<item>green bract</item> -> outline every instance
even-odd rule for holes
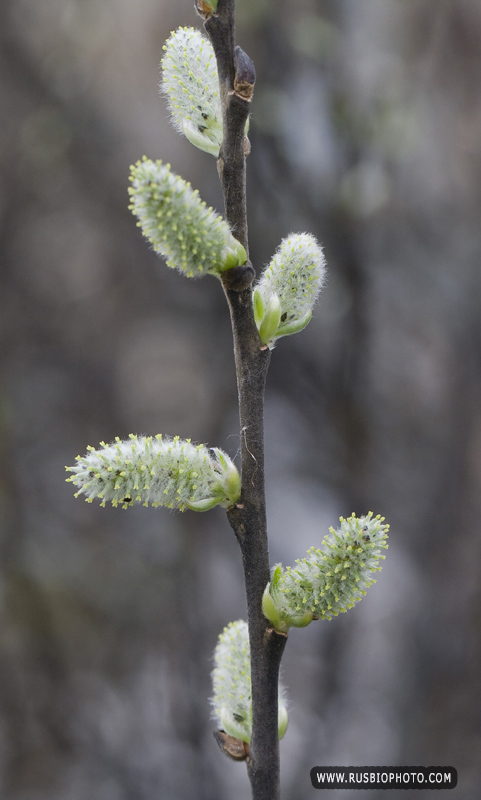
[[[386,557],[380,551],[388,547],[386,540],[389,527],[379,515],[374,517],[370,511],[366,516],[358,518],[353,514],[349,519],[340,518],[340,528],[336,531],[331,527],[322,544],[321,549],[310,548],[307,558],[296,560],[296,566],[283,569],[280,564],[274,568],[271,580],[263,594],[263,612],[277,630],[286,632],[290,627],[305,627],[314,619],[329,619],[352,608],[365,594],[368,587],[375,583],[372,575],[381,569],[378,562]]]
[[[219,505],[226,508],[234,505],[240,496],[240,476],[231,459],[217,447],[210,450],[204,445],[193,445],[190,440],[163,438],[160,434],[154,437],[138,437],[132,434],[128,440],[122,441],[117,437],[114,443],[108,445],[102,442],[99,450],[89,446],[87,455],[77,458],[77,464],[66,469],[73,473],[67,480],[79,488],[76,497],[83,494],[88,503],[98,498],[103,506],[110,501],[114,507],[120,505],[124,508],[139,503],[145,506],[165,506],[183,511],[187,508],[198,511],[204,511]]]
[[[253,298],[255,319],[262,342],[272,348],[278,338],[298,332],[304,328],[311,319],[313,306],[325,280],[326,266],[322,248],[312,235],[304,233],[291,235],[284,239],[255,287]]]
[[[210,41],[197,30],[191,27],[181,27],[174,31],[164,45],[165,55],[161,61],[162,79],[160,86],[162,92],[166,95],[174,126],[182,133],[197,147],[217,157],[223,140],[222,116],[219,92],[219,84],[216,60]],[[210,8],[215,7],[209,2]]]
[[[252,707],[250,665],[250,651],[248,629],[246,621],[239,620],[228,624],[220,635],[214,653],[214,669],[212,673],[213,691],[212,705],[214,714],[221,727],[230,735],[245,742],[250,742],[252,730]],[[278,723],[279,738],[282,738],[287,729],[288,719],[283,688],[279,685],[279,700]]]
[[[189,277],[195,277],[209,273],[218,275],[229,268],[246,264],[247,256],[244,247],[233,237],[227,224],[223,218],[206,205],[188,183],[171,171],[170,165],[144,158],[131,167],[129,194],[131,199],[130,210],[138,217],[138,224],[158,254],[165,256],[169,267],[177,268]]]

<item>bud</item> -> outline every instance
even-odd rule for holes
[[[214,716],[227,734],[245,742],[250,742],[252,730],[252,707],[250,665],[250,649],[247,622],[240,620],[228,624],[220,635],[214,653],[214,668],[212,675],[214,696],[212,702]],[[287,728],[287,714],[283,688],[279,685],[279,705],[278,720],[279,738],[282,738]]]
[[[176,508],[183,511],[187,508],[198,511],[204,511],[219,505],[226,508],[235,504],[240,496],[240,476],[231,459],[217,447],[210,450],[204,445],[193,445],[190,440],[163,438],[160,434],[154,437],[138,437],[131,434],[129,440],[122,441],[117,437],[110,446],[101,441],[99,450],[88,447],[88,453],[83,457],[77,456],[77,465],[65,469],[73,473],[67,480],[79,488],[76,497],[83,494],[88,503],[97,497],[104,507],[108,501],[116,508],[119,504],[124,508],[140,503],[146,506]]]
[[[267,344],[272,350],[278,338],[295,333],[305,328],[312,316],[312,309],[325,280],[326,266],[322,248],[312,235],[304,233],[291,235],[283,240],[268,266],[263,273],[255,289],[253,298],[255,319],[263,344]],[[279,308],[278,321],[276,327],[277,309]]]
[[[255,67],[250,57],[237,45],[234,51],[234,67],[235,71],[234,80],[234,90],[238,96],[248,101],[252,101],[256,77]]]
[[[214,51],[210,41],[197,30],[191,27],[181,27],[174,31],[164,45],[165,54],[161,62],[162,79],[160,89],[167,99],[174,127],[183,134],[197,147],[217,157],[223,140],[222,118],[217,67]],[[204,0],[201,9],[203,15],[210,15],[217,5]]]
[[[371,511],[365,516],[358,518],[353,515],[347,519],[340,517],[340,528],[336,531],[331,527],[322,544],[321,549],[310,548],[305,559],[296,560],[296,567],[283,570],[280,564],[274,568],[271,580],[263,595],[263,612],[277,630],[287,632],[290,627],[305,627],[314,619],[331,619],[353,607],[365,594],[368,587],[375,583],[373,573],[380,571],[379,561],[385,558],[380,551],[388,547],[386,541],[389,527],[379,515],[373,517]]]
[[[218,0],[196,0],[195,4],[195,8],[199,15],[205,20],[209,19],[217,10]]]
[[[145,157],[131,167],[129,194],[131,199],[130,209],[137,217],[139,226],[158,254],[165,256],[169,267],[177,268],[189,277],[196,277],[209,273],[218,275],[226,270],[246,263],[247,257],[245,249],[232,235],[226,222],[200,199],[197,191],[192,190],[191,185],[172,172],[169,165],[159,161],[153,162]]]

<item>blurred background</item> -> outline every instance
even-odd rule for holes
[[[208,700],[213,647],[225,623],[245,616],[240,554],[224,513],[217,509],[204,515],[149,509],[104,509],[74,499],[63,468],[88,446],[130,434],[178,434],[237,454],[239,438],[230,322],[217,280],[189,281],[166,267],[142,238],[127,207],[128,167],[143,154],[168,161],[221,212],[222,203],[214,159],[175,134],[156,88],[163,42],[177,25],[200,26],[189,1],[151,0],[2,0],[0,7],[0,375],[0,799],[14,800],[248,800],[246,768],[222,757],[214,741]],[[314,796],[308,772],[315,765],[452,765],[460,772],[456,798],[470,800],[481,793],[481,313],[481,4],[476,0],[238,0],[237,40],[257,64],[248,177],[251,258],[259,272],[285,235],[308,230],[324,243],[330,278],[307,331],[280,341],[273,355],[266,400],[266,456],[271,560],[290,564],[321,539],[340,514],[382,513],[391,524],[390,550],[376,585],[350,614],[290,634],[282,669],[290,700],[290,727],[281,747],[283,800],[305,800]],[[390,793],[363,792],[367,800]]]

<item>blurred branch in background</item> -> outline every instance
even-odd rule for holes
[[[63,468],[85,445],[120,434],[166,432],[217,443],[234,457],[238,448],[235,380],[227,309],[215,280],[188,284],[161,266],[142,240],[127,209],[127,168],[141,153],[173,163],[221,211],[220,193],[210,157],[196,154],[171,132],[156,87],[162,44],[173,26],[196,23],[192,9],[164,1],[6,0],[0,7],[0,153],[1,343],[0,466],[2,629],[0,648],[0,794],[5,800],[124,799],[249,797],[244,769],[219,761],[208,710],[210,658],[219,628],[245,614],[238,550],[221,511],[200,519],[137,508],[121,514],[76,503],[65,485]],[[259,87],[254,100],[248,178],[252,262],[264,264],[284,235],[307,228],[325,244],[331,278],[305,335],[279,342],[267,390],[266,437],[268,503],[272,558],[289,564],[300,547],[318,543],[340,512],[379,509],[391,522],[390,556],[373,593],[345,619],[309,630],[286,653],[284,675],[293,706],[282,755],[286,798],[301,800],[312,791],[306,778],[313,764],[451,764],[459,770],[458,797],[466,800],[479,794],[481,604],[478,572],[481,457],[480,207],[481,203],[481,11],[477,0],[418,0],[408,3],[373,0],[238,0],[238,39],[255,61]]]

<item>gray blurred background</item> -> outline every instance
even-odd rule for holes
[[[104,509],[74,499],[63,470],[88,445],[132,432],[177,434],[237,453],[239,436],[230,326],[223,294],[216,279],[190,281],[165,267],[143,240],[127,207],[128,167],[143,154],[168,161],[221,212],[222,204],[214,160],[174,134],[156,87],[163,42],[177,25],[200,25],[188,0],[2,0],[0,7],[0,332],[0,799],[11,800],[248,800],[246,769],[223,758],[214,742],[208,702],[212,651],[222,626],[245,615],[239,550],[222,511],[181,515],[162,509]],[[258,272],[288,233],[309,230],[324,243],[330,279],[307,331],[277,343],[268,380],[266,411],[267,483],[272,562],[292,563],[344,513],[382,512],[391,524],[390,551],[376,585],[350,614],[291,633],[282,667],[290,699],[290,726],[281,746],[283,800],[314,798],[308,772],[313,765],[451,765],[459,770],[458,800],[479,798],[481,790],[481,537],[481,277],[481,3],[473,0],[239,0],[237,39],[256,63],[258,82],[253,105],[248,180],[251,256]],[[366,800],[390,795],[367,791]],[[331,792],[333,800],[353,795]]]

